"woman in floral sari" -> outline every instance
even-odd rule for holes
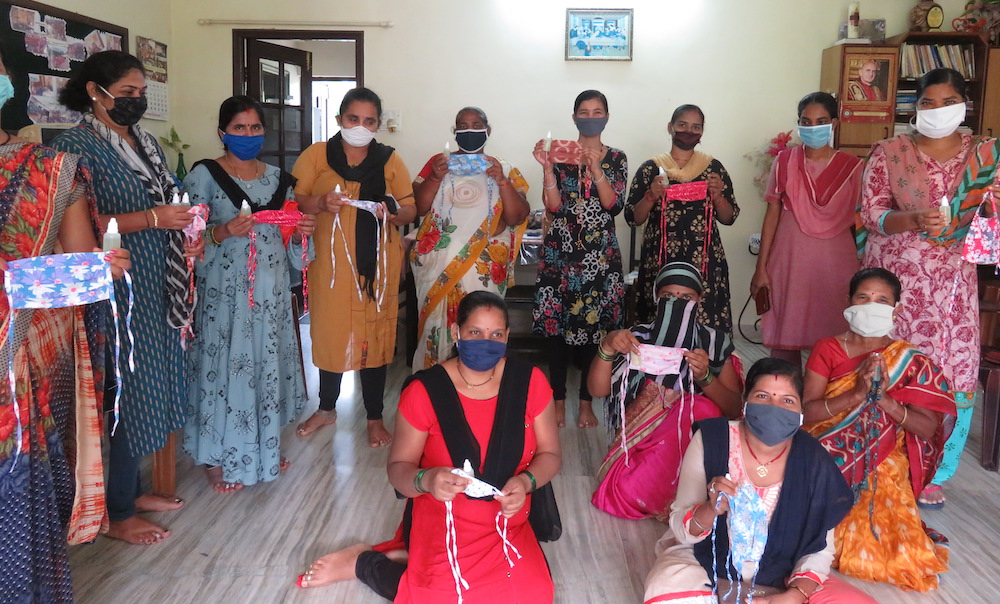
[[[851,331],[818,341],[808,361],[805,379],[805,421],[808,431],[817,437],[834,458],[855,494],[855,505],[836,530],[837,559],[841,573],[869,581],[886,582],[907,589],[926,591],[938,587],[938,575],[948,569],[948,553],[945,538],[923,526],[915,500],[932,478],[940,462],[946,437],[945,417],[956,413],[954,398],[940,367],[906,340],[894,340],[889,337],[901,292],[900,280],[886,269],[870,268],[860,271],[851,279],[850,306],[845,312]]]
[[[458,304],[469,291],[484,290],[502,296],[513,282],[513,268],[530,209],[525,197],[529,186],[519,171],[502,160],[484,154],[484,148],[491,131],[487,117],[480,108],[466,106],[456,115],[454,132],[459,151],[453,155],[437,154],[429,160],[412,183],[418,214],[424,217],[410,253],[419,307],[418,345],[413,360],[413,370],[428,368],[449,357],[453,344],[448,326],[455,322]]]
[[[738,419],[741,406],[741,368],[730,338],[723,332],[702,325],[694,320],[704,299],[704,286],[697,268],[685,262],[672,262],[661,269],[654,283],[658,312],[652,323],[610,333],[601,343],[589,374],[588,388],[596,396],[607,396],[607,416],[611,425],[617,428],[622,422],[620,409],[624,409],[624,427],[619,432],[598,474],[599,485],[591,499],[594,506],[619,518],[639,519],[651,516],[665,518],[676,493],[681,463],[692,435],[692,425],[695,421],[723,415]],[[666,375],[657,375],[651,367],[643,371],[634,367],[629,358],[633,351],[645,355],[639,344],[651,345],[665,351],[672,347],[683,349],[683,359],[676,370]]]
[[[18,423],[7,384],[0,388],[0,568],[0,593],[4,602],[72,602],[72,594],[66,545],[93,541],[101,528],[105,513],[100,411],[103,378],[104,340],[100,335],[107,306],[101,302],[82,307],[9,311],[7,297],[0,295],[0,357],[13,360],[16,398],[23,433],[17,454]],[[0,268],[7,270],[6,262],[49,254],[94,251],[97,241],[95,206],[89,171],[72,155],[57,152],[10,136],[0,129]],[[14,94],[0,52],[0,106]],[[119,250],[112,262],[116,275],[130,266],[127,254]],[[14,321],[13,340],[8,341],[8,327]]]

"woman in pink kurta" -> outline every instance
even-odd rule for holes
[[[769,287],[771,309],[762,316],[763,344],[771,350],[771,355],[800,365],[801,350],[811,348],[815,342],[845,330],[843,303],[847,293],[831,290],[830,284],[847,283],[859,267],[852,231],[860,195],[862,163],[858,158],[835,150],[830,146],[838,114],[836,101],[830,94],[818,92],[807,95],[799,103],[799,133],[805,144],[782,151],[773,164],[765,195],[768,205],[762,229],[761,248],[750,290],[754,295],[762,287]]]
[[[957,422],[936,475],[919,499],[922,504],[940,508],[944,501],[940,486],[953,475],[968,433],[979,363],[979,328],[976,266],[962,260],[964,237],[974,210],[994,179],[997,151],[994,139],[979,141],[956,130],[965,117],[965,81],[953,70],[937,69],[927,73],[918,83],[916,134],[904,134],[875,144],[864,177],[861,219],[865,229],[858,234],[861,242],[867,233],[863,261],[864,267],[879,266],[896,273],[904,289],[893,337],[909,341],[941,366],[954,391],[958,412]],[[948,217],[944,216],[938,206],[943,197],[948,203]]]

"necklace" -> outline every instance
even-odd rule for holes
[[[750,445],[749,440],[746,440],[747,448],[753,458],[758,464],[755,470],[757,474],[760,478],[765,478],[768,474],[767,466],[773,463],[783,456],[791,444],[786,444],[786,445],[779,454],[769,461],[763,464],[758,458]]]
[[[247,189],[251,189],[253,186],[253,182],[259,178],[258,172],[259,168],[259,162],[255,160],[253,176],[250,180],[246,180],[241,177],[237,169],[233,167],[233,166],[228,159],[228,156],[224,156],[223,158],[227,166],[240,181],[245,185]]]
[[[482,386],[490,382],[495,377],[496,366],[494,366],[492,373],[488,379],[478,384],[472,384],[467,380],[462,372],[461,367],[460,361],[456,366],[459,374],[462,379],[465,383],[467,388],[470,389]]]

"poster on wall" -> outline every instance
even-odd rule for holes
[[[632,53],[633,9],[567,9],[567,16],[565,40],[565,60],[607,60],[632,61]]]
[[[167,82],[168,78],[167,61],[167,45],[146,37],[136,36],[136,54],[142,63],[147,73],[147,93],[148,107],[144,117],[149,119],[164,120],[169,119]]]
[[[14,84],[15,97],[3,106],[2,125],[13,132],[32,123],[71,123],[79,120],[79,114],[65,109],[58,101],[58,94],[68,79],[88,56],[106,50],[126,50],[129,30],[106,22],[30,0],[8,2],[0,0],[0,40],[4,47],[6,62]]]
[[[843,122],[852,123],[875,122],[894,122],[895,87],[897,68],[897,55],[893,52],[874,52],[849,56],[844,64],[843,87],[840,95],[841,101],[841,118]]]

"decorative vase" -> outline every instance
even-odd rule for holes
[[[177,178],[182,182],[186,176],[188,171],[185,165],[184,157],[183,152],[178,152],[177,165],[175,172]]]

